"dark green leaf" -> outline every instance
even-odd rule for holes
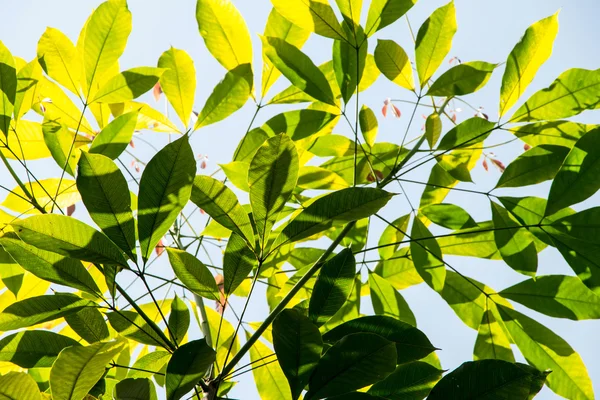
[[[300,140],[316,134],[329,133],[333,130],[335,124],[340,116],[325,111],[309,109],[288,111],[277,115],[268,120],[260,129],[269,136],[275,136],[284,133],[288,135],[294,141]]]
[[[120,310],[115,312],[110,312],[106,314],[111,326],[121,335],[136,342],[158,347],[169,347],[137,312]]]
[[[365,66],[368,48],[368,43],[361,27],[359,25],[355,33],[353,27],[344,22],[342,25],[347,37],[353,37],[353,41],[361,45],[358,51],[355,47],[345,40],[335,40],[333,47],[333,64],[336,80],[340,89],[344,103],[348,102],[358,87],[359,82],[361,81]]]
[[[379,30],[393,23],[405,14],[416,2],[416,0],[373,0],[370,5],[365,30],[367,36],[370,36]]]
[[[425,362],[416,361],[398,366],[395,371],[384,380],[373,385],[368,391],[369,394],[392,400],[421,400],[427,396],[432,388],[440,379],[442,375],[442,371]]]
[[[139,378],[137,379],[129,378],[121,381],[115,386],[114,395],[115,400],[158,400],[155,387],[153,382],[146,378]]]
[[[493,72],[497,65],[486,62],[476,61],[463,63],[455,66],[440,76],[431,86],[427,94],[429,96],[442,96],[446,97],[466,95],[475,92],[484,87],[491,77]]]
[[[130,369],[127,375],[128,378],[149,378],[156,373],[160,372],[165,367],[171,356],[171,353],[164,351],[160,351],[156,350],[141,357],[134,363],[133,368],[135,369]]]
[[[108,80],[98,91],[90,103],[99,102],[114,104],[132,100],[151,90],[158,81],[165,69],[150,67],[137,67],[122,72]]]
[[[374,273],[369,273],[369,284],[371,300],[375,314],[391,317],[407,323],[416,327],[416,321],[415,317],[406,301],[398,291],[385,279]]]
[[[72,346],[80,346],[74,339],[49,331],[35,330],[33,331],[24,331],[7,336],[0,340],[0,361],[7,361],[24,368],[40,368],[51,367],[55,359],[64,348]]]
[[[190,314],[185,302],[176,295],[171,305],[171,311],[169,316],[168,323],[170,331],[174,337],[171,339],[176,343],[181,343],[187,333],[190,323]]]
[[[214,277],[203,263],[195,257],[185,251],[167,247],[167,251],[171,265],[176,275],[183,284],[192,292],[200,296],[215,300],[219,300],[218,289]]]
[[[452,129],[443,136],[438,147],[439,150],[448,150],[471,146],[485,140],[495,128],[495,123],[479,117],[474,117],[464,121]]]
[[[257,262],[256,257],[252,251],[238,234],[233,233],[229,239],[225,251],[223,261],[223,266],[224,284],[223,288],[225,295],[229,295],[234,292],[239,285],[247,278]]]
[[[130,144],[138,119],[138,112],[132,111],[119,116],[106,126],[102,130],[94,139],[88,153],[103,155],[112,159],[117,159]]]
[[[541,145],[532,148],[519,157],[507,166],[500,179],[496,187],[516,187],[532,185],[553,179],[561,167],[569,152],[569,148],[560,146],[550,145]]]
[[[440,246],[435,238],[418,217],[414,219],[411,235],[410,249],[413,261],[418,272],[427,284],[435,290],[439,291],[443,290],[446,273],[446,267],[443,261]]]
[[[93,343],[108,339],[110,334],[106,323],[104,317],[100,311],[96,308],[86,307],[78,312],[64,317],[66,322],[70,328],[82,338],[89,343]]]
[[[6,139],[9,133],[10,124],[15,102],[17,86],[17,75],[14,58],[7,47],[0,41],[0,125],[0,129],[4,134]]]
[[[173,354],[167,365],[166,380],[166,384],[167,400],[177,400],[181,398],[190,391],[205,374],[210,366],[216,360],[216,354],[214,350],[207,345],[205,339],[200,339],[185,344],[179,347]]]
[[[470,228],[474,228],[478,226],[471,216],[462,208],[456,205],[440,203],[441,204],[433,204],[421,209],[421,213],[434,223],[449,229],[457,230]]]

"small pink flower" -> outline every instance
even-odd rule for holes
[[[504,164],[500,161],[496,159],[491,159],[492,163],[502,172],[504,172],[506,168]]]
[[[74,204],[67,207],[67,214],[68,216],[72,216],[75,211],[75,207],[76,208]]]
[[[137,161],[133,160],[132,160],[131,164],[130,164],[133,169],[138,173],[139,173],[141,169],[139,163]]]
[[[131,140],[129,144],[129,145],[131,148],[135,148],[135,145],[133,140]]]
[[[159,82],[157,82],[154,87],[153,90],[153,94],[155,101],[159,102],[162,93],[163,93],[162,89]]]
[[[207,167],[208,160],[208,156],[206,155],[199,154],[198,156],[200,160],[199,165],[200,169],[206,169]]]
[[[387,110],[391,105],[392,111],[392,112],[396,118],[400,118],[401,116],[401,112],[399,108],[393,104],[390,98],[386,98],[388,99],[384,100],[384,105],[382,109],[382,113],[385,118],[387,115]]]
[[[487,164],[487,159],[484,158],[483,163],[482,161],[483,168],[487,171],[489,171],[488,162]]]

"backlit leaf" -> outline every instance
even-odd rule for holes
[[[37,57],[46,74],[51,77],[79,97],[80,89],[80,83],[82,76],[83,68],[80,57],[74,45],[66,35],[57,29],[48,27],[38,42],[37,53]]]
[[[158,61],[158,67],[165,69],[164,73],[160,76],[160,85],[169,102],[179,117],[183,124],[187,127],[189,123],[194,101],[196,85],[196,72],[193,61],[187,52],[172,47],[163,53]]]
[[[410,248],[413,261],[417,270],[428,285],[438,292],[442,291],[446,275],[446,267],[442,259],[442,253],[439,245],[436,240],[428,229],[419,218],[415,218],[412,226]]]
[[[120,103],[135,99],[145,93],[151,90],[158,81],[164,70],[160,68],[146,67],[138,67],[124,71],[108,80],[98,91],[91,102],[114,103]]]
[[[445,96],[445,97],[466,95],[477,91],[487,84],[493,72],[498,65],[480,61],[462,63],[453,67],[438,78],[431,86],[428,91],[427,95],[436,96]]]
[[[391,81],[402,87],[414,91],[414,85],[412,65],[405,51],[395,42],[391,40],[385,40],[379,39],[374,53],[375,61],[379,70]]]
[[[282,16],[298,26],[310,32],[314,32],[319,35],[335,39],[345,39],[344,33],[332,8],[327,0],[271,0],[274,7]]]
[[[171,248],[167,248],[167,251],[171,265],[176,275],[183,284],[191,291],[197,295],[211,299],[218,300],[218,290],[214,278],[206,266],[199,260],[191,254],[184,251]]]

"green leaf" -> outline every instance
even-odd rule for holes
[[[466,95],[477,91],[485,86],[491,77],[493,72],[498,65],[480,61],[461,63],[453,67],[440,76],[430,87],[427,94],[429,96],[438,96],[449,97]]]
[[[52,367],[50,374],[50,386],[52,393],[52,398],[56,400],[64,400],[83,399],[102,377],[105,373],[107,365],[118,354],[122,351],[126,344],[124,341],[111,341],[113,342],[96,343],[85,347],[81,346],[67,348],[61,352]]]
[[[34,59],[19,70],[17,74],[16,96],[14,102],[14,115],[16,120],[20,120],[23,115],[29,111],[38,100],[37,93],[42,85],[39,84],[42,79],[42,69],[37,59]],[[23,126],[23,120],[20,121],[21,129]]]
[[[552,83],[550,87],[537,92],[520,107],[511,118],[510,122],[516,122],[546,120],[552,120],[571,117],[579,114],[586,110],[598,109],[600,106],[600,97],[598,94],[598,87],[600,84],[600,70],[590,70],[575,68],[566,71],[562,74]]]
[[[514,105],[532,81],[540,68],[551,55],[554,41],[558,32],[558,13],[532,24],[526,31],[519,43],[514,47],[509,56],[506,63],[506,68],[502,80],[500,107],[499,115],[502,117],[506,111]]]
[[[562,209],[574,204],[584,201],[596,193],[600,188],[600,153],[596,150],[600,144],[600,128],[590,131],[580,138],[566,157],[553,182],[548,197],[548,204],[546,210],[546,215],[551,215]]]
[[[147,165],[140,180],[138,207],[138,234],[144,263],[147,262],[156,245],[167,232],[179,214],[190,198],[192,189],[192,184],[196,171],[195,159],[189,141],[189,137],[186,135],[167,145],[155,155]]]
[[[249,162],[236,161],[226,164],[218,164],[223,170],[226,176],[231,182],[234,185],[238,188],[246,192],[249,192],[248,182],[248,178]]]
[[[408,214],[398,218],[384,228],[384,230],[378,242],[379,247],[378,251],[382,259],[388,259],[393,256],[405,236],[405,232],[407,231],[410,218],[410,214]]]
[[[233,158],[234,162],[249,162],[254,155],[257,149],[268,139],[269,135],[261,128],[255,128],[251,130],[242,138],[237,147]]]
[[[378,122],[374,112],[370,108],[365,105],[363,105],[360,111],[359,116],[359,121],[362,134],[366,144],[370,147],[374,146],[378,131]]]
[[[89,343],[93,343],[108,339],[110,335],[109,330],[102,313],[97,308],[86,307],[78,312],[64,317],[66,322],[70,328],[82,338]]]
[[[310,32],[314,32],[319,35],[335,39],[340,39],[344,40],[345,36],[336,16],[328,1],[326,0],[270,0],[274,7],[282,16],[294,24]]]
[[[89,153],[103,155],[112,159],[117,159],[125,150],[131,141],[135,130],[138,119],[138,112],[133,111],[120,115],[103,128],[99,134],[95,137],[89,150]]]
[[[369,8],[365,31],[368,37],[372,35],[379,30],[393,23],[409,11],[417,1],[415,0],[372,0]]]
[[[467,147],[484,141],[496,127],[495,128],[495,123],[479,117],[475,117],[466,120],[453,128],[443,136],[439,145],[438,146],[438,150],[448,150]]]
[[[388,40],[378,39],[377,46],[374,52],[375,62],[379,70],[391,81],[402,87],[413,91],[415,90],[414,83],[412,65],[404,49],[392,40]]]
[[[453,204],[442,203],[438,204],[434,204],[424,207],[419,211],[434,223],[449,229],[457,230],[470,228],[474,228],[478,226],[471,216],[462,208]]]
[[[415,317],[406,301],[398,291],[386,280],[375,273],[369,273],[369,284],[371,300],[375,314],[391,317],[407,323],[416,327],[416,321]]]
[[[167,363],[171,356],[171,353],[164,351],[160,351],[156,350],[141,357],[134,363],[133,367],[134,369],[130,369],[127,376],[129,378],[150,378],[156,372],[160,372]]]
[[[128,266],[122,252],[108,237],[74,218],[53,214],[46,214],[28,218],[11,224],[19,237],[26,243],[41,249],[84,261],[113,264]]]
[[[306,400],[319,399],[330,396],[344,394],[382,380],[395,370],[397,354],[394,343],[378,335],[371,333],[356,333],[345,336],[337,342],[324,354],[310,377],[309,390],[305,397]]]
[[[194,126],[194,130],[220,121],[226,118],[244,106],[252,92],[253,82],[253,74],[250,64],[242,64],[227,72],[223,80],[216,85],[200,113]]]
[[[430,147],[430,149],[434,149],[441,134],[443,125],[439,115],[436,111],[427,117],[425,127],[425,135],[428,143]]]
[[[415,218],[411,232],[411,237],[410,248],[413,261],[418,272],[427,284],[435,290],[439,292],[443,291],[446,274],[446,267],[443,261],[440,246],[435,238],[419,218]]]
[[[451,49],[453,37],[457,30],[456,16],[455,6],[453,0],[450,3],[435,10],[432,14],[423,24],[420,28],[417,35],[415,49],[417,70],[421,87],[424,87],[439,67]]]
[[[117,166],[110,158],[100,155],[82,153],[79,163],[77,182],[77,187],[82,197],[84,203],[92,219],[112,241],[116,244],[135,262],[137,259],[135,251],[136,241],[135,223],[131,208],[131,198],[126,180],[122,173]]]
[[[395,253],[393,253],[389,259],[384,259],[380,260],[376,267],[374,272],[385,279],[390,283],[398,290],[402,290],[409,287],[422,283],[423,279],[416,270],[413,262],[409,257],[409,247],[403,247]]]
[[[428,395],[433,386],[439,381],[442,375],[442,371],[431,365],[425,362],[416,361],[405,364],[399,365],[394,372],[382,381],[376,383],[369,389],[367,393],[387,399],[394,400],[421,400]]]
[[[515,364],[500,360],[480,360],[482,361],[466,362],[439,381],[427,398],[431,400],[456,400],[470,398],[502,398],[518,400],[528,400],[533,398],[542,387],[549,372],[541,372],[524,364]]]
[[[353,28],[353,32],[356,32],[360,24],[362,5],[363,0],[336,0],[336,3],[345,21],[348,26]],[[359,43],[361,42],[357,41]]]
[[[318,100],[331,105],[336,106],[336,102],[330,85],[326,77],[312,61],[310,58],[296,47],[278,38],[262,36],[264,54],[281,73],[296,87]],[[290,3],[304,0],[284,0]]]
[[[591,381],[581,358],[572,348],[569,344],[549,329],[530,318],[514,310],[503,306],[498,307],[505,325],[517,346],[525,358],[531,365],[540,370],[553,370],[547,378],[547,386],[559,395],[571,399],[593,399],[594,395]]]
[[[382,316],[368,316],[354,319],[347,321],[324,334],[322,339],[327,343],[334,343],[346,336],[351,334],[363,332],[376,334],[389,340],[395,343],[397,354],[396,364],[401,364],[422,359],[437,349],[430,342],[423,332],[411,325],[390,317]]]
[[[496,244],[504,261],[517,272],[527,275],[534,276],[538,268],[537,251],[532,234],[511,217],[509,213],[501,206],[491,201],[494,229],[494,236]]]
[[[191,197],[191,201],[204,211],[220,224],[230,230],[240,235],[245,239],[247,243],[254,244],[254,235],[249,217],[240,204],[235,194],[226,186],[221,182],[209,176],[197,175],[194,180]]]
[[[52,156],[58,166],[71,176],[75,176],[75,171],[80,153],[75,147],[74,143],[78,138],[69,130],[67,126],[61,123],[59,119],[51,119],[52,114],[51,112],[46,115],[42,127],[44,141]]]
[[[132,100],[151,90],[159,80],[164,71],[162,68],[146,67],[138,67],[124,71],[108,80],[98,91],[91,103],[97,102],[108,103],[120,103]]]
[[[500,179],[496,187],[518,187],[531,185],[543,182],[554,178],[561,167],[569,152],[569,148],[560,146],[550,145],[539,145],[527,151],[507,166]]]
[[[80,94],[80,86],[83,70],[81,59],[74,45],[66,35],[57,29],[48,27],[38,42],[37,51],[37,57],[46,74],[51,77],[77,96]]]
[[[586,133],[594,129],[599,127],[599,125],[593,125],[577,123],[569,121],[548,121],[522,125],[510,129],[510,131],[522,140],[533,147],[543,144],[562,146],[572,148],[579,139]]]
[[[183,124],[187,127],[189,123],[193,107],[196,87],[196,72],[193,61],[187,52],[172,47],[163,53],[158,61],[158,67],[165,69],[164,73],[160,76],[160,84],[161,88],[169,102],[181,120]]]
[[[359,25],[357,31],[353,33],[353,28],[349,27],[347,23],[343,23],[343,28],[348,37],[355,36],[354,42],[361,44],[358,50],[346,40],[338,40],[334,41],[333,50],[333,66],[337,83],[340,89],[343,101],[346,105],[357,89],[362,77],[365,67],[368,49],[368,43],[361,27]]]
[[[393,195],[380,189],[370,188],[357,188],[339,190],[317,199],[309,205],[288,224],[274,243],[273,248],[284,244],[301,240],[328,229],[333,226],[339,225],[365,218],[375,213],[389,201]]]
[[[481,323],[478,329],[478,333],[474,348],[474,360],[493,359],[497,359],[515,363],[515,360],[510,340],[502,325],[502,321],[497,316],[499,312],[493,312],[491,308],[484,312]]]
[[[17,238],[14,234],[9,233],[0,238],[0,244],[21,267],[39,278],[44,280],[84,291],[96,296],[100,294],[100,290],[91,275],[79,261],[50,252],[39,249],[33,246],[29,245]]]
[[[19,332],[5,337],[0,341],[0,361],[6,362],[10,362],[22,368],[46,368],[51,367],[56,358],[63,349],[67,347],[80,345],[73,339],[50,331],[36,330]]]
[[[168,348],[167,344],[162,339],[137,312],[121,310],[117,312],[110,312],[106,314],[111,326],[122,336],[137,342],[140,343],[161,348],[161,347]]]
[[[6,46],[0,41],[0,129],[4,134],[6,139],[9,133],[11,118],[14,108],[16,98],[17,82],[17,73],[14,58]]]
[[[132,379],[134,378],[129,378],[123,380],[116,384],[114,391],[114,396],[115,400],[158,400],[155,387],[151,380],[144,378]]]
[[[284,40],[300,49],[309,37],[310,32],[294,24],[280,14],[275,7],[270,12],[264,32],[264,37],[275,37]],[[266,57],[263,57],[262,86],[261,97],[264,98],[270,88],[277,80],[281,74]]]
[[[275,320],[273,324],[273,342],[278,361],[289,383],[293,400],[298,399],[305,386],[307,385],[311,374],[319,362],[323,346],[321,335],[318,328],[306,317],[296,310],[292,309],[288,309],[281,312]]]
[[[184,301],[180,299],[176,294],[171,306],[171,310],[168,321],[168,325],[173,336],[172,339],[175,343],[181,343],[187,333],[190,323],[190,316],[189,311]]]
[[[508,299],[516,301],[531,309],[556,318],[567,318],[573,320],[600,319],[600,298],[591,291],[576,277],[557,275],[547,275],[527,280],[503,290],[499,294]]]
[[[218,289],[214,277],[203,263],[195,257],[185,251],[167,247],[167,251],[171,265],[176,275],[183,284],[192,292],[200,296],[215,300],[219,300]]]
[[[339,190],[349,187],[349,184],[341,177],[337,174],[324,168],[311,166],[300,167],[297,187],[303,189]]]
[[[233,233],[228,240],[223,259],[223,267],[224,283],[223,289],[225,295],[230,295],[243,283],[257,263],[256,257],[245,241],[237,234]]]
[[[298,155],[296,147],[291,139],[286,134],[280,134],[269,139],[258,149],[251,162],[248,174],[248,185],[250,189],[250,202],[254,219],[259,236],[261,250],[265,250],[267,241],[274,224],[277,220],[279,214],[291,196],[297,182],[299,166]]]
[[[346,248],[337,255],[324,263],[315,282],[309,304],[308,315],[312,322],[320,326],[327,322],[344,304],[348,298],[352,290],[356,271],[356,263],[351,249]]]
[[[82,40],[83,62],[86,88],[86,97],[89,101],[93,86],[109,69],[115,65],[124,51],[132,26],[132,18],[125,2],[117,1],[106,1],[99,6],[91,16],[84,28]]]
[[[41,400],[42,398],[37,384],[33,378],[29,374],[21,372],[9,372],[4,375],[0,376],[0,398],[9,400],[13,399],[26,400]]]
[[[226,70],[230,71],[241,65],[252,63],[252,46],[250,34],[243,18],[241,14],[230,0],[198,0],[196,8],[196,17],[200,33],[208,49],[213,56]]]
[[[216,360],[216,354],[214,350],[207,345],[205,339],[200,339],[185,344],[179,347],[173,354],[167,365],[166,380],[166,384],[167,400],[178,400],[194,388],[198,381],[203,378],[210,365]]]
[[[279,364],[276,360],[272,359],[273,351],[260,341],[257,341],[250,349],[250,360],[253,366],[252,371],[258,392],[262,400],[292,400],[292,395],[290,390],[290,386],[286,384],[286,378]]]
[[[266,122],[260,129],[269,136],[275,136],[284,133],[295,141],[307,138],[314,135],[321,137],[328,137],[338,120],[339,116],[325,111],[308,109],[289,111],[277,115]]]
[[[493,231],[494,227],[492,221],[487,221],[483,222],[479,222],[477,228],[469,228],[456,231],[451,235],[438,238],[438,242],[443,254],[450,255],[455,255],[497,260],[501,259],[498,249],[496,245]]]

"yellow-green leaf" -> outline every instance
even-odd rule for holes
[[[44,179],[26,186],[29,191],[34,197],[40,206],[49,212],[56,201],[55,207],[59,207],[64,209],[80,201],[81,197],[75,185],[75,181],[68,179],[51,178],[49,179]],[[1,205],[17,213],[38,214],[39,210],[35,209],[29,201],[24,200],[28,198],[20,187],[15,187]]]
[[[132,100],[151,90],[158,81],[164,70],[163,68],[143,67],[138,67],[124,71],[107,81],[98,91],[91,102],[114,103],[120,103]]]
[[[79,91],[83,68],[79,54],[74,45],[66,35],[57,29],[48,27],[38,42],[37,53],[37,57],[41,66],[48,75],[76,95],[79,96]]]
[[[271,0],[274,7],[282,16],[298,26],[311,32],[314,32],[319,35],[335,39],[345,40],[345,36],[336,16],[333,10],[327,0]]]
[[[11,119],[13,113],[15,102],[17,86],[17,76],[16,65],[13,56],[5,45],[0,41],[0,129],[4,134],[5,136],[8,135]]]
[[[398,44],[391,40],[385,40],[379,39],[374,55],[376,64],[379,70],[390,80],[400,86],[410,90],[414,90],[413,72],[411,63],[405,51]]]
[[[158,67],[166,69],[160,78],[161,88],[173,108],[185,126],[188,126],[194,103],[196,84],[196,73],[193,60],[187,52],[172,47],[163,53],[158,61]]]
[[[368,38],[369,37],[379,30],[391,24],[397,20],[413,7],[417,0],[372,0],[368,13],[367,21],[365,27],[365,32]]]
[[[484,87],[491,77],[493,72],[498,65],[480,61],[466,62],[453,67],[440,76],[431,86],[427,94],[433,96],[461,96],[475,92]]]

